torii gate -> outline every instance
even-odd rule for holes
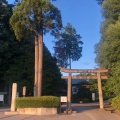
[[[60,67],[59,67],[62,72],[64,72],[68,73],[68,76],[63,76],[60,78],[64,79],[68,79],[68,83],[67,94],[68,110],[71,110],[71,80],[74,79],[89,79],[87,80],[93,79],[97,79],[98,81],[98,89],[99,97],[100,109],[104,109],[103,98],[102,90],[101,79],[105,79],[103,80],[107,79],[107,76],[105,75],[101,75],[101,73],[107,73],[108,71],[108,69],[68,69]],[[83,76],[71,76],[71,73],[82,73],[86,75]],[[88,76],[87,75],[86,73],[96,73],[96,75],[92,75]]]

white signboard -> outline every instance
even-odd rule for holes
[[[92,93],[92,100],[95,101],[95,93]]]
[[[0,101],[4,101],[4,95],[0,95]]]
[[[67,102],[67,96],[62,96],[60,97],[61,101],[62,102]]]

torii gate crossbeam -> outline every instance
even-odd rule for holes
[[[67,95],[68,109],[69,110],[71,110],[71,80],[74,79],[97,79],[98,81],[98,89],[99,97],[100,109],[103,109],[104,107],[103,100],[102,87],[101,83],[101,79],[105,79],[103,80],[107,79],[107,76],[106,75],[102,75],[101,77],[101,73],[107,73],[108,71],[108,69],[68,69],[60,67],[59,67],[62,72],[64,72],[68,73],[68,76],[63,76],[60,78],[64,79],[68,79],[68,84]],[[86,77],[82,76],[71,76],[71,73],[94,73],[97,75],[91,75],[87,76],[86,74]]]

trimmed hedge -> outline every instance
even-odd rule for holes
[[[60,101],[59,97],[51,96],[42,96],[40,97],[20,97],[15,99],[15,107],[18,108],[39,108],[43,107],[50,108],[54,108],[52,107],[56,108],[60,105]]]
[[[111,103],[113,104],[111,104],[115,109],[120,110],[120,96],[115,96],[117,97],[113,98]]]

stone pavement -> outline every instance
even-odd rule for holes
[[[78,113],[70,114],[67,115],[67,114],[50,115],[45,116],[27,115],[4,115],[4,111],[9,111],[9,108],[0,108],[0,120],[120,120],[120,115],[119,115],[115,113],[108,112],[104,110],[100,110],[99,107],[98,103],[90,103],[88,104],[72,104],[72,107],[73,109],[78,111]],[[62,106],[64,110],[65,107],[66,106]]]

